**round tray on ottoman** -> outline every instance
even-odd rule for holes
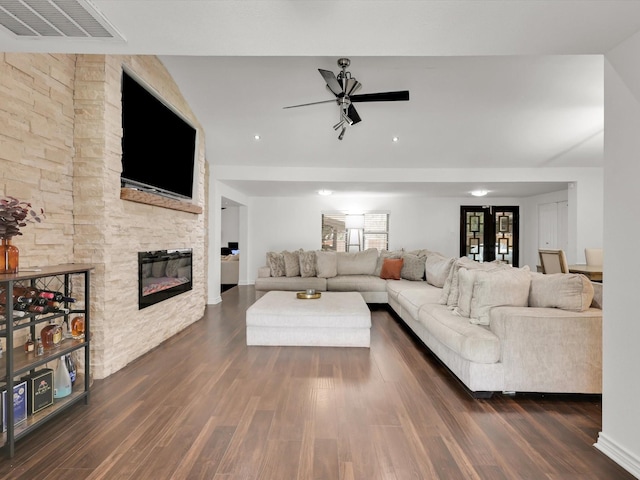
[[[318,299],[322,296],[320,292],[316,292],[312,294],[306,293],[308,292],[302,291],[304,292],[297,292],[297,298],[300,299]]]

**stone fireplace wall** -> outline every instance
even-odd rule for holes
[[[41,225],[28,225],[14,243],[21,249],[21,266],[53,265],[72,262],[93,264],[91,325],[92,333],[92,369],[95,378],[103,378],[118,370],[202,317],[206,301],[206,173],[204,157],[204,137],[195,117],[161,62],[151,56],[57,55],[0,53],[0,187],[4,195],[12,195],[45,209],[47,217]],[[194,202],[205,210],[201,215],[120,199],[121,141],[122,135],[120,98],[121,74],[124,64],[198,127],[197,191]],[[138,311],[137,252],[175,248],[193,248],[193,290]],[[160,163],[160,159],[148,159],[150,169]]]

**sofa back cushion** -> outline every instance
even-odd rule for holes
[[[373,275],[375,271],[378,259],[378,251],[374,247],[361,252],[340,252],[336,254],[337,260],[337,275]]]
[[[440,288],[444,287],[446,281],[452,266],[455,259],[442,256],[438,254],[431,254],[427,256],[425,263],[425,267],[426,281],[432,285]]]
[[[320,251],[320,250],[316,252],[316,266],[317,276],[320,278],[329,278],[337,276],[337,256],[336,252],[332,251]]]
[[[531,284],[528,303],[530,307],[541,307],[558,308],[564,310],[579,312],[587,310],[591,306],[594,296],[594,288],[590,280],[585,276],[581,274],[565,274],[561,273],[551,274],[546,274],[531,272]]]

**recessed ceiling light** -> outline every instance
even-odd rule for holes
[[[323,189],[322,189],[317,192],[317,193],[322,196],[328,196],[332,194],[333,193],[331,190]]]
[[[477,190],[469,192],[474,196],[479,197],[481,197],[487,195],[489,192],[486,190]]]
[[[399,137],[395,136],[392,138],[392,140],[394,143],[399,141]]]
[[[256,135],[258,134],[254,135],[254,139],[256,140],[260,140],[261,136],[260,138],[260,135]]]

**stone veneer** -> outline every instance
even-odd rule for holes
[[[94,264],[91,289],[92,369],[95,378],[105,378],[202,317],[206,302],[206,213],[207,185],[202,130],[175,83],[159,60],[153,56],[131,56],[20,54],[0,53],[0,183],[3,195],[12,195],[45,209],[47,217],[42,224],[27,226],[13,242],[20,248],[21,266],[53,265],[73,262]],[[121,147],[121,74],[123,65],[146,82],[196,126],[199,133],[196,203],[204,208],[204,214],[195,214],[127,201],[120,198]],[[141,251],[193,247],[193,290],[142,310],[138,310],[138,290],[137,253]],[[160,159],[148,159],[150,169],[160,163]]]

